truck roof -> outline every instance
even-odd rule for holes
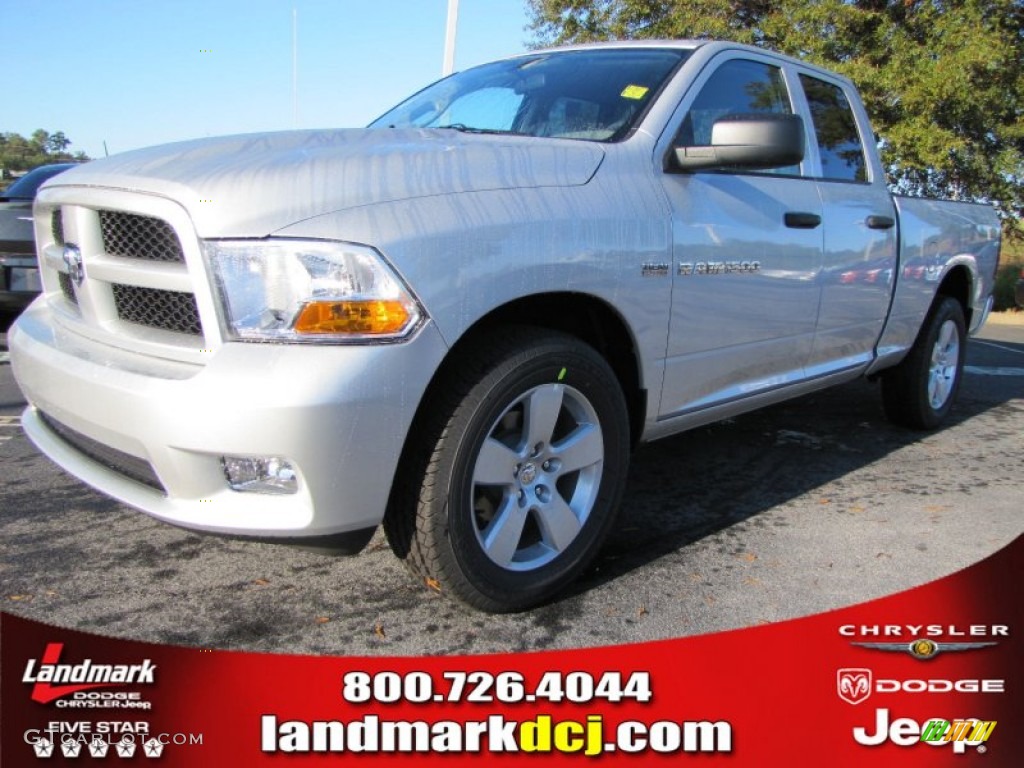
[[[550,52],[573,50],[589,50],[605,48],[619,49],[628,48],[668,48],[694,51],[700,49],[709,58],[720,52],[731,50],[740,50],[774,58],[797,65],[829,77],[841,79],[853,85],[852,81],[835,71],[798,58],[777,52],[769,49],[731,41],[683,39],[646,39],[642,40],[621,40],[571,44],[549,47],[526,52],[507,58],[514,58]]]

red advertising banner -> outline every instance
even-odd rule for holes
[[[164,646],[103,638],[3,614],[0,627],[2,686],[2,765],[17,768],[42,764],[205,766],[317,765],[351,761],[388,765],[463,763],[483,757],[495,765],[596,760],[602,765],[649,765],[690,759],[746,766],[805,765],[852,766],[1019,766],[1024,755],[1020,586],[1024,583],[1024,537],[1007,548],[956,575],[890,597],[807,618],[717,634],[609,648],[487,656],[366,658],[289,656]]]

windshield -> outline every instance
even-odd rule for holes
[[[691,52],[686,50],[649,48],[618,49],[608,48],[527,55],[469,69],[433,84],[372,122],[370,128],[447,128],[469,132],[517,134],[527,136],[613,141],[626,137],[669,76]]]
[[[0,193],[0,197],[16,199],[33,200],[38,189],[44,182],[56,175],[74,166],[74,163],[42,166],[35,169],[16,181]]]

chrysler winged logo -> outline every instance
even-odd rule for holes
[[[837,693],[841,699],[855,705],[861,703],[870,696],[872,689],[872,670],[864,668],[844,668],[837,671]]]
[[[81,286],[85,276],[84,267],[80,249],[76,246],[72,244],[65,244],[63,251],[63,261],[67,268],[69,276],[76,286]]]
[[[851,645],[883,651],[906,652],[918,660],[928,660],[935,657],[941,651],[965,651],[994,646],[997,642],[944,642],[940,643],[926,638],[919,638],[909,643],[903,642],[851,642]]]

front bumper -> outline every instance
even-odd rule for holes
[[[448,349],[431,322],[405,343],[367,346],[326,346],[228,343],[215,350],[203,365],[164,360],[126,352],[85,338],[64,328],[42,299],[28,308],[12,326],[8,338],[14,375],[30,403],[23,416],[23,428],[38,448],[64,469],[104,493],[164,521],[192,529],[265,538],[321,537],[374,527],[381,521],[406,435],[424,391]],[[223,456],[276,456],[288,459],[298,470],[298,492],[287,496],[237,492],[229,489],[219,458]],[[146,486],[79,448],[95,444],[150,466],[163,491]],[[76,446],[50,426],[59,425],[85,440]]]

